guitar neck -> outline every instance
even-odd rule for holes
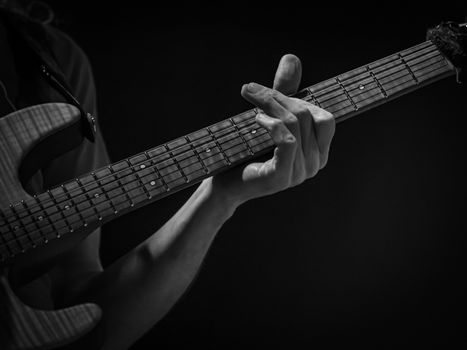
[[[120,215],[153,202],[172,193],[193,185],[208,177],[269,152],[275,147],[268,132],[255,122],[256,109],[251,109],[210,126],[100,169],[52,189],[42,194],[13,205],[2,212],[7,226],[0,227],[2,256],[13,255],[61,235],[91,226],[98,226]],[[301,90],[294,96],[314,104],[333,113],[337,123],[454,73],[454,69],[430,40],[408,49]]]

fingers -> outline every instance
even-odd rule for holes
[[[274,80],[273,89],[277,90],[286,95],[290,95],[296,93],[299,87],[301,79],[302,73],[302,67],[299,58],[291,54],[287,54],[282,57],[278,66],[275,76]]]
[[[335,133],[335,120],[332,114],[318,107],[312,105],[312,109],[316,110],[312,111],[314,123],[313,124],[313,129],[315,133],[315,137],[319,149],[320,161],[320,170],[327,164],[331,142]],[[320,109],[316,111],[317,108]]]
[[[242,87],[242,94],[244,98],[254,104],[268,115],[279,120],[294,137],[298,152],[295,153],[295,158],[291,164],[293,169],[292,178],[292,184],[300,183],[306,178],[314,176],[327,162],[330,145],[335,129],[335,123],[332,114],[318,107],[300,99],[288,97],[277,91],[255,83],[251,83]],[[279,159],[282,152],[278,147]]]
[[[284,189],[290,186],[293,173],[293,164],[296,158],[297,146],[297,140],[291,132],[280,119],[272,118],[262,113],[258,113],[256,117],[257,123],[267,129],[277,147],[276,148],[271,163],[272,169],[268,169],[276,178],[275,183],[279,182],[283,187]]]
[[[327,163],[330,145],[332,139],[335,132],[335,123],[333,115],[327,111],[317,106],[302,100],[285,96],[281,94],[277,94],[275,98],[278,103],[298,117],[302,134],[301,141],[302,149],[307,163],[306,165],[309,172],[313,169],[322,169]],[[315,161],[319,158],[319,162]]]
[[[300,125],[297,117],[277,101],[278,96],[286,98],[286,97],[276,90],[270,89],[256,83],[252,83],[243,85],[241,95],[247,100],[265,112],[269,116],[280,119],[297,139],[297,144],[301,149],[301,140]]]

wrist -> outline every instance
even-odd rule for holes
[[[227,191],[221,186],[217,186],[214,180],[213,176],[204,180],[201,184],[199,188],[210,202],[212,202],[215,208],[228,217],[232,216],[237,208],[242,202],[238,200]]]

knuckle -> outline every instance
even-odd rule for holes
[[[264,92],[264,98],[267,102],[271,102],[276,98],[277,94],[277,92],[275,90],[271,89],[266,89]]]
[[[326,110],[322,109],[320,109],[320,112],[318,116],[321,121],[328,122],[334,121],[334,119],[333,114]]]
[[[273,119],[271,122],[271,129],[276,132],[282,129],[284,125],[283,121],[279,119]]]
[[[296,146],[297,144],[297,138],[292,134],[290,133],[284,137],[284,143],[289,145],[292,146]]]
[[[303,103],[301,103],[297,105],[296,110],[296,115],[303,118],[304,117],[311,117],[311,113],[307,105]]]
[[[284,118],[284,123],[288,125],[294,125],[298,124],[298,119],[294,114],[290,113],[288,113]]]

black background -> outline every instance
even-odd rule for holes
[[[220,232],[194,285],[170,313],[132,348],[223,348],[288,346],[330,349],[346,347],[399,348],[403,346],[452,348],[457,344],[467,345],[465,269],[466,131],[464,120],[467,116],[466,89],[451,77],[338,125],[328,166],[313,179],[296,188],[243,205]],[[324,2],[266,4],[256,7],[246,4],[187,7],[180,3],[168,8],[134,2],[75,1],[50,1],[56,10],[60,27],[71,35],[86,52],[92,64],[97,84],[100,122],[113,162],[250,108],[239,94],[242,84],[254,81],[270,86],[281,55],[294,52],[303,62],[303,87],[312,84],[424,41],[426,29],[444,20],[463,21],[467,13],[465,5],[449,3],[408,8],[408,3],[374,3],[365,6],[332,4]],[[106,265],[150,235],[177,210],[193,190],[186,190],[104,226],[102,254]]]

